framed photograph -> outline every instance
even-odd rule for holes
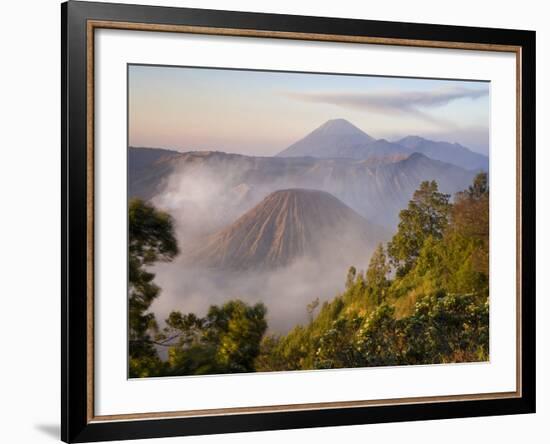
[[[525,413],[535,412],[535,32],[525,31],[69,1],[62,5],[62,440],[82,442]]]

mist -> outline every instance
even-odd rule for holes
[[[171,174],[165,182],[161,192],[151,200],[154,206],[167,212],[173,217],[175,223],[176,235],[180,247],[216,230],[233,221],[236,215],[252,207],[256,203],[248,200],[248,188],[244,185],[235,187],[235,182],[242,173],[240,165],[224,168],[211,168],[201,165],[194,165],[190,168],[181,165],[178,170]]]
[[[343,290],[348,265],[334,268],[310,259],[299,259],[287,267],[269,271],[257,270],[237,271],[189,268],[181,265],[180,261],[156,266],[153,270],[156,274],[156,282],[162,289],[161,295],[153,304],[151,309],[162,324],[172,310],[178,310],[184,313],[192,312],[200,316],[204,316],[211,305],[220,305],[232,299],[240,299],[250,304],[263,303],[267,308],[268,330],[273,333],[285,333],[296,325],[305,323],[308,319],[306,305],[318,297],[321,302],[332,299]]]
[[[267,308],[268,332],[284,334],[297,325],[308,322],[307,304],[318,298],[322,302],[332,299],[344,290],[347,271],[351,265],[363,270],[368,264],[373,249],[357,242],[350,252],[349,245],[354,245],[348,237],[355,235],[348,227],[342,226],[338,236],[322,236],[315,257],[300,257],[286,266],[270,269],[247,269],[237,270],[214,268],[200,268],[187,261],[186,252],[209,235],[234,222],[238,217],[258,203],[273,190],[273,184],[263,189],[251,189],[243,183],[237,183],[244,172],[237,162],[237,166],[221,165],[217,168],[205,167],[200,164],[174,172],[168,179],[163,190],[151,200],[156,207],[171,214],[174,219],[180,254],[171,263],[157,263],[151,270],[156,274],[155,282],[161,289],[161,293],[150,307],[161,327],[169,314],[173,310],[204,316],[211,305],[220,305],[232,299],[240,299],[250,304],[263,303]],[[281,190],[293,184],[276,183]],[[343,245],[349,246],[344,251]]]

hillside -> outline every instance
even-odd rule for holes
[[[391,163],[373,163],[365,160],[349,159],[318,159],[310,157],[291,158],[287,157],[256,157],[216,152],[191,152],[177,154],[170,158],[152,164],[147,172],[139,174],[129,171],[129,195],[148,198],[163,193],[170,195],[183,192],[199,183],[216,190],[216,199],[211,205],[217,208],[223,207],[228,223],[258,203],[269,194],[277,190],[291,188],[317,189],[330,193],[357,212],[376,224],[392,226],[396,224],[399,211],[404,207],[422,180],[436,180],[443,192],[451,194],[463,189],[471,182],[474,173],[444,162],[436,161],[418,153]],[[142,156],[142,150],[130,149],[129,157]],[[178,183],[184,180],[187,185],[182,190]]]
[[[351,266],[347,276],[345,291],[320,306],[318,312],[306,324],[297,326],[285,336],[272,335],[264,338],[262,351],[256,361],[256,370],[262,371],[359,367],[464,362],[480,362],[489,360],[489,285],[488,275],[489,239],[489,192],[486,175],[481,174],[476,177],[473,187],[457,196],[457,203],[447,206],[447,197],[438,193],[436,184],[424,184],[423,193],[415,193],[416,205],[411,202],[406,213],[402,213],[400,228],[385,248],[381,246],[374,252],[365,274]],[[421,226],[416,233],[419,246],[410,243],[410,222],[435,215],[441,216],[440,222],[442,230]],[[402,256],[394,256],[397,251],[406,251],[410,267],[400,268],[404,263]]]
[[[159,186],[173,171],[174,163],[170,161],[176,158],[181,154],[179,152],[170,150],[152,148],[130,147],[128,150],[128,181],[130,185],[129,193],[131,197],[138,197],[148,200],[160,191]]]
[[[150,354],[132,356],[131,365],[135,376],[170,376],[369,367],[379,366],[422,365],[489,361],[489,191],[487,173],[480,173],[466,190],[457,194],[454,204],[439,190],[436,182],[423,182],[401,214],[399,228],[387,244],[379,244],[370,258],[366,271],[349,265],[347,275],[339,275],[345,291],[334,291],[328,299],[321,294],[327,287],[312,288],[311,284],[324,279],[328,269],[316,266],[314,275],[304,275],[301,268],[288,267],[276,282],[274,293],[268,290],[273,277],[257,269],[232,274],[256,281],[250,298],[242,299],[250,285],[244,285],[238,293],[228,285],[227,272],[219,280],[221,288],[215,288],[218,299],[205,301],[201,293],[196,298],[210,306],[197,311],[192,299],[185,301],[185,312],[171,310],[166,318],[166,326],[157,337],[169,348],[167,361],[160,361],[153,347]],[[281,190],[270,195],[259,205],[213,238],[213,257],[230,258],[265,258],[286,261],[295,244],[315,255],[314,233],[332,233],[334,226],[349,222],[361,231],[365,221],[333,197],[322,192],[307,190]],[[285,332],[270,330],[272,309],[282,309],[293,315],[300,311],[307,311],[308,318]],[[305,294],[305,298],[284,298],[290,286]],[[206,278],[210,281],[219,274],[206,269]],[[195,280],[201,275],[195,270],[189,270]],[[350,245],[339,237],[338,241],[347,249]],[[365,257],[351,264],[365,264]],[[311,234],[307,224],[316,224]],[[186,270],[179,265],[179,274]],[[147,345],[152,341],[144,336]]]

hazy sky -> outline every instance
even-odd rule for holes
[[[129,142],[130,146],[163,147],[181,151],[212,150],[258,155],[273,155],[284,149],[330,119],[345,118],[375,138],[394,139],[408,135],[418,135],[434,139],[460,143],[485,154],[489,151],[490,83],[360,76],[291,73],[130,65],[129,70]]]

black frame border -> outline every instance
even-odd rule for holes
[[[62,142],[61,169],[62,212],[61,329],[62,350],[61,359],[61,439],[66,442],[85,442],[300,428],[531,413],[536,409],[535,308],[535,116],[536,105],[535,80],[535,31],[528,31],[316,17],[119,4],[72,1],[61,4],[61,138]],[[87,352],[87,116],[87,20],[97,20],[258,30],[435,41],[521,46],[521,159],[521,274],[522,306],[517,308],[521,311],[521,396],[515,398],[406,404],[265,413],[251,413],[181,418],[90,422],[87,415],[87,377],[88,373]]]

